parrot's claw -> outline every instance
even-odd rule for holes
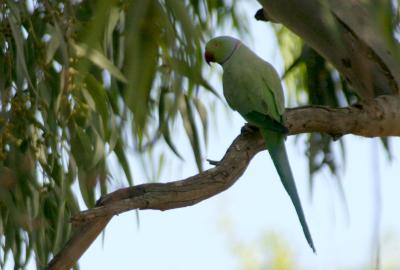
[[[255,132],[259,130],[258,127],[255,126],[248,123],[246,123],[241,129],[241,133],[251,133]]]

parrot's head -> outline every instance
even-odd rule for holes
[[[205,54],[204,54],[206,62],[209,64],[210,62],[214,62],[218,63],[222,65],[223,64],[231,57],[235,50],[239,47],[240,43],[240,41],[239,40],[229,36],[222,36],[211,39],[206,45]]]

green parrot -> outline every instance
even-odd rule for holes
[[[207,63],[214,62],[220,64],[223,68],[223,92],[229,106],[234,110],[238,111],[242,116],[250,125],[258,127],[265,141],[267,148],[279,175],[282,183],[293,203],[307,241],[315,254],[315,249],[311,235],[308,228],[289,163],[284,142],[286,135],[288,131],[283,122],[284,104],[284,99],[283,92],[279,77],[272,65],[260,58],[239,40],[228,36],[221,36],[212,39],[206,44],[205,57]]]

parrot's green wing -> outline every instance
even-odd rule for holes
[[[278,114],[282,116],[285,110],[284,103],[284,99],[282,86],[280,78],[278,74],[271,64],[270,66],[268,62],[261,60],[265,63],[261,66],[264,68],[261,70],[262,74],[261,75],[264,83],[269,92],[272,92],[274,102],[275,108]],[[265,93],[265,88],[264,91]]]
[[[282,116],[285,110],[283,92],[279,76],[275,70],[270,64],[266,62],[261,59],[259,59],[256,72],[259,75],[254,79],[254,83],[252,89],[247,91],[249,92],[248,99],[249,99],[253,110],[249,113],[253,113],[257,112],[268,116],[278,122],[283,123]],[[257,120],[256,118],[252,117],[251,121]],[[245,117],[248,121],[251,119]],[[288,133],[285,130],[284,133]]]
[[[257,127],[263,127],[269,130],[277,132],[282,134],[287,135],[289,130],[280,122],[274,119],[267,115],[260,113],[256,111],[253,111],[243,116],[245,117],[244,118],[248,120],[248,122]]]

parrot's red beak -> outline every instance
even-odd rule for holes
[[[209,64],[210,66],[210,62],[214,62],[215,60],[213,54],[208,52],[207,50],[204,55],[205,59],[208,65]]]

